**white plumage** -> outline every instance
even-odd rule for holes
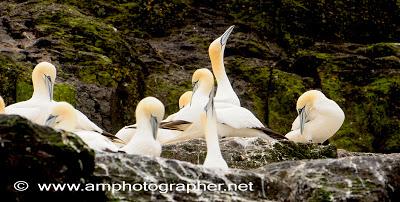
[[[190,105],[183,108],[178,112],[176,114],[171,123],[160,124],[162,128],[174,130],[175,128],[184,132],[178,134],[174,138],[172,134],[165,143],[168,144],[189,140],[195,138],[200,138],[204,137],[199,120],[199,116],[203,111],[209,99],[208,95],[213,87],[213,74],[206,68],[197,70],[193,75],[192,83],[195,83],[192,100]],[[263,126],[263,124],[248,110],[239,106],[229,103],[215,102],[215,108],[217,116],[217,122],[218,134],[223,137],[227,136],[244,137],[260,137],[271,141],[271,137],[278,139],[283,139],[284,137]]]
[[[127,144],[120,149],[120,150],[125,152],[129,154],[134,154],[154,156],[160,156],[161,152],[161,145],[156,139],[158,134],[159,124],[162,120],[164,115],[164,105],[157,99],[153,97],[146,97],[138,103],[136,110],[137,128],[134,135],[133,134],[129,135],[132,136]]]
[[[322,143],[327,140],[335,134],[340,128],[344,121],[345,117],[343,110],[339,106],[336,102],[327,98],[322,92],[315,90],[311,90],[306,92],[300,96],[297,102],[297,108],[299,115],[295,120],[292,125],[292,131],[286,134],[286,137],[290,140],[297,142],[303,142]]]
[[[228,169],[228,166],[221,153],[217,131],[217,119],[215,110],[214,101],[213,103],[214,92],[212,91],[208,102],[204,110],[201,114],[201,124],[203,128],[207,147],[207,154],[203,166],[210,168],[215,168]]]
[[[130,142],[129,141],[136,132],[136,124],[126,126],[121,129],[117,132],[115,136],[126,142]],[[182,133],[179,131],[174,131],[163,129],[159,129],[158,135],[157,136],[157,140],[162,144],[166,142],[171,138],[172,138],[176,135]],[[192,92],[193,91],[187,91],[181,95],[178,102],[179,104],[179,108],[181,109],[186,106],[191,102]],[[170,121],[175,117],[176,113],[170,115],[165,119],[161,122],[166,122]]]
[[[224,63],[224,52],[227,41],[234,27],[235,26],[231,26],[225,31],[223,35],[216,39],[210,44],[209,49],[209,56],[211,61],[212,67],[213,72],[216,78],[217,84],[217,90],[215,98],[215,102],[230,103],[234,105],[240,106],[240,101],[237,95],[234,91],[225,70]]]
[[[49,117],[46,120],[45,125],[52,127],[56,129],[61,129],[67,131],[72,132],[79,136],[89,147],[97,151],[108,151],[117,152],[119,148],[109,139],[98,132],[89,130],[83,130],[78,127],[78,119],[76,111],[73,106],[65,102],[54,102],[50,109]]]
[[[10,105],[5,108],[5,114],[16,114],[26,118],[38,124],[44,124],[45,118],[52,100],[53,96],[53,91],[54,83],[56,76],[56,68],[51,64],[47,62],[42,62],[36,65],[32,73],[32,79],[34,91],[31,98],[28,100]]]

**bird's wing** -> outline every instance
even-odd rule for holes
[[[40,124],[45,124],[43,123],[39,123],[40,121],[38,120],[40,116],[41,118],[41,112],[40,108],[36,107],[32,108],[24,108],[20,107],[22,108],[5,108],[5,113],[8,114],[12,114],[19,115],[33,122]]]
[[[83,131],[79,131],[73,132],[76,134],[90,147],[93,149],[100,151],[108,151],[117,152],[119,149],[111,140],[104,136],[99,133],[93,131],[89,131],[81,130]]]
[[[164,129],[173,130],[183,131],[187,129],[192,123],[187,121],[181,120],[175,120],[177,121],[161,122],[160,127],[160,128]]]
[[[216,107],[217,121],[224,124],[228,125],[234,128],[264,128],[264,125],[248,110],[242,107],[240,107],[235,105],[224,103],[216,103]]]
[[[104,131],[89,119],[87,116],[78,110],[76,108],[76,116],[77,114],[78,123],[77,128],[82,129],[80,130],[95,131],[101,133]]]
[[[34,102],[31,100],[26,100],[28,101],[24,101],[12,104],[7,106],[6,109],[8,108],[9,110],[17,108],[28,108],[37,107],[38,105],[38,103]]]
[[[134,135],[136,131],[136,126],[135,128],[132,124],[131,126],[126,126],[121,129],[116,133],[115,137],[116,137],[124,141],[125,142],[129,142],[129,141]]]
[[[204,111],[204,107],[205,107],[208,101],[208,96],[204,97],[194,97],[193,99],[193,103],[190,105],[188,105],[179,110],[174,116],[171,121],[183,120],[184,121],[191,122],[195,122],[199,120],[200,113],[203,111]]]
[[[300,129],[300,118],[298,115],[292,124],[292,129],[291,127],[292,132],[294,130]]]
[[[165,122],[172,121],[175,116],[176,116],[176,113],[170,115],[165,119],[162,121]]]
[[[173,130],[163,129],[160,128],[158,132],[157,139],[161,144],[166,144],[175,140],[182,134],[182,131],[177,130]]]

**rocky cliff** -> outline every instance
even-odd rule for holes
[[[285,142],[276,143],[268,149],[262,139],[251,140],[247,139],[225,140],[221,145],[225,159],[232,168],[228,170],[208,169],[201,166],[202,158],[194,164],[187,162],[194,154],[183,144],[166,147],[164,152],[170,153],[170,159],[131,155],[120,153],[93,153],[76,135],[60,131],[55,131],[49,128],[37,125],[17,116],[0,116],[0,190],[2,190],[2,201],[141,201],[157,200],[162,201],[318,201],[396,201],[400,195],[400,154],[379,154],[369,155],[359,153],[355,156],[348,152],[346,157],[336,158],[336,151],[334,147],[297,144]],[[54,188],[49,191],[40,191],[39,183],[75,183],[84,186],[96,184],[122,184],[114,189],[94,189],[81,188],[76,191],[58,191]],[[197,190],[169,188],[165,186],[155,190],[149,186],[147,191],[137,187],[131,190],[128,188],[122,189],[123,184],[138,185],[143,183],[160,185],[195,184],[221,184],[222,190],[205,191],[201,188]],[[246,185],[247,189],[237,190],[230,188],[231,184]],[[29,188],[13,184],[19,181],[28,182]],[[200,156],[204,149],[199,146]],[[178,156],[182,161],[172,159]],[[241,153],[243,159],[237,159]],[[240,141],[240,145],[233,144]],[[228,153],[235,147],[235,151]],[[200,145],[205,145],[199,140]],[[247,142],[245,147],[243,142]]]

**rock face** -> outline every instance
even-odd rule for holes
[[[124,1],[94,0],[82,2],[73,0],[39,0],[24,2],[16,0],[3,0],[0,4],[0,93],[9,104],[29,98],[32,91],[30,74],[35,64],[44,60],[55,63],[58,73],[55,89],[55,99],[69,101],[107,131],[116,132],[123,126],[133,123],[136,104],[145,96],[156,96],[166,105],[166,113],[170,114],[178,110],[177,100],[182,93],[190,89],[191,74],[198,68],[211,67],[207,51],[208,45],[232,24],[237,25],[228,41],[225,52],[225,66],[234,89],[240,97],[242,105],[254,112],[269,127],[282,133],[287,133],[296,115],[295,104],[298,97],[308,89],[320,89],[343,108],[346,118],[343,126],[330,143],[350,151],[377,152],[400,152],[399,94],[400,90],[399,27],[400,10],[398,2],[391,0],[371,1],[329,0],[235,1],[212,1],[208,0],[192,1],[183,0],[161,1],[128,0]]]
[[[251,171],[231,169],[227,171],[208,169],[195,165],[174,160],[168,160],[160,158],[152,158],[119,154],[98,154],[96,157],[97,167],[95,175],[104,179],[108,183],[116,183],[124,181],[132,184],[145,182],[159,184],[167,183],[172,184],[184,183],[203,184],[217,183],[230,184],[252,184],[253,191],[217,191],[213,192],[198,190],[189,192],[172,190],[167,193],[161,193],[157,191],[149,192],[124,191],[106,194],[111,200],[137,201],[160,200],[193,201],[202,200],[225,201],[229,200],[242,201],[250,201],[254,200],[265,201],[269,200],[278,201],[387,201],[395,200],[400,195],[400,154],[370,156],[348,157],[337,159],[332,159],[289,161],[269,164],[255,171]]]
[[[119,153],[95,153],[87,148],[79,138],[72,134],[61,132],[57,132],[49,128],[39,126],[17,116],[2,116],[0,118],[0,185],[3,201],[35,201],[42,200],[60,201],[70,200],[81,201],[147,201],[151,200],[172,201],[231,201],[349,201],[395,201],[400,195],[400,154],[378,154],[370,156],[354,156],[339,158],[287,161],[265,164],[268,161],[277,161],[276,157],[260,163],[256,161],[261,167],[249,170],[239,169],[220,170],[216,169],[207,169],[202,166],[172,159],[157,158]],[[95,192],[79,191],[71,192],[67,191],[61,192],[53,190],[49,192],[39,192],[36,183],[78,183],[82,185],[95,184],[119,184],[114,190],[106,188]],[[281,147],[290,147],[297,151],[314,150],[318,148],[307,145],[297,145],[284,142],[276,143],[273,148],[261,149],[262,142],[255,140],[249,148],[252,154],[273,152],[277,154],[283,151]],[[20,180],[27,181],[30,186],[28,190],[18,192],[14,190],[13,184]],[[300,158],[297,153],[292,156],[283,152],[284,159],[296,159]],[[183,155],[182,145],[178,145],[175,150]],[[223,190],[215,190],[213,183],[220,185]],[[195,184],[189,185],[191,189],[184,189],[183,184]],[[209,187],[212,191],[204,191],[205,186]],[[192,189],[197,185],[200,189]]]
[[[37,183],[80,183],[96,182],[92,175],[94,168],[94,152],[83,144],[81,140],[74,135],[64,132],[57,132],[49,128],[40,126],[32,123],[18,116],[10,116],[0,115],[0,189],[2,193],[7,193],[1,197],[5,197],[1,201],[41,201],[45,195],[48,200],[57,200],[62,199],[69,200],[86,201],[91,199],[96,200],[104,200],[104,194],[96,192],[72,192],[68,193],[64,192],[60,192],[57,194],[40,194]],[[15,190],[13,184],[18,181],[26,181],[29,185],[28,191],[23,192],[19,192]]]
[[[220,141],[220,146],[222,154],[225,160],[230,168],[249,169],[258,168],[273,162],[277,162],[291,160],[312,159],[333,158],[337,157],[336,147],[331,145],[321,146],[310,144],[295,143],[290,141],[282,141],[271,144],[260,138],[225,138]],[[202,139],[196,139],[185,142],[171,145],[163,146],[161,157],[190,162],[194,164],[201,164],[203,163],[207,153],[206,142]]]

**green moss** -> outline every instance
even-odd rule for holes
[[[310,202],[324,202],[333,201],[333,199],[332,192],[329,191],[322,188],[317,188],[319,189],[315,189],[312,193],[312,196],[307,200]]]
[[[296,107],[296,102],[299,96],[304,92],[305,92],[306,88],[302,81],[301,77],[294,74],[288,73],[278,70],[274,70],[273,75],[273,81],[269,107],[270,115],[270,119],[269,126],[274,129],[275,129],[284,134],[290,131],[292,123],[297,116]]]
[[[367,47],[365,51],[368,56],[376,58],[378,57],[393,56],[400,56],[400,44],[398,43],[376,43],[378,44],[374,44]]]
[[[157,97],[165,106],[165,115],[167,116],[178,111],[179,110],[178,101],[181,95],[187,91],[192,90],[190,80],[185,80],[175,83],[163,77],[158,77],[161,75],[155,75],[147,79],[146,84],[147,86],[145,96],[154,96],[155,94],[159,95]]]
[[[198,35],[194,35],[187,39],[188,43],[189,42],[196,45],[197,47],[202,49],[203,50],[208,50],[209,44],[210,46],[210,41],[201,37],[197,36]]]
[[[75,87],[69,84],[65,83],[56,83],[54,87],[54,100],[57,101],[65,101],[69,103],[74,106],[75,106],[76,102],[76,91]]]
[[[319,59],[326,60],[332,59],[334,56],[331,54],[327,53],[317,52],[310,50],[306,50],[302,49],[304,50],[300,50],[295,54],[299,57],[304,56],[314,56]]]
[[[33,87],[31,83],[28,83],[24,81],[20,81],[17,83],[16,92],[16,102],[19,102],[27,100],[31,98],[33,91]]]

